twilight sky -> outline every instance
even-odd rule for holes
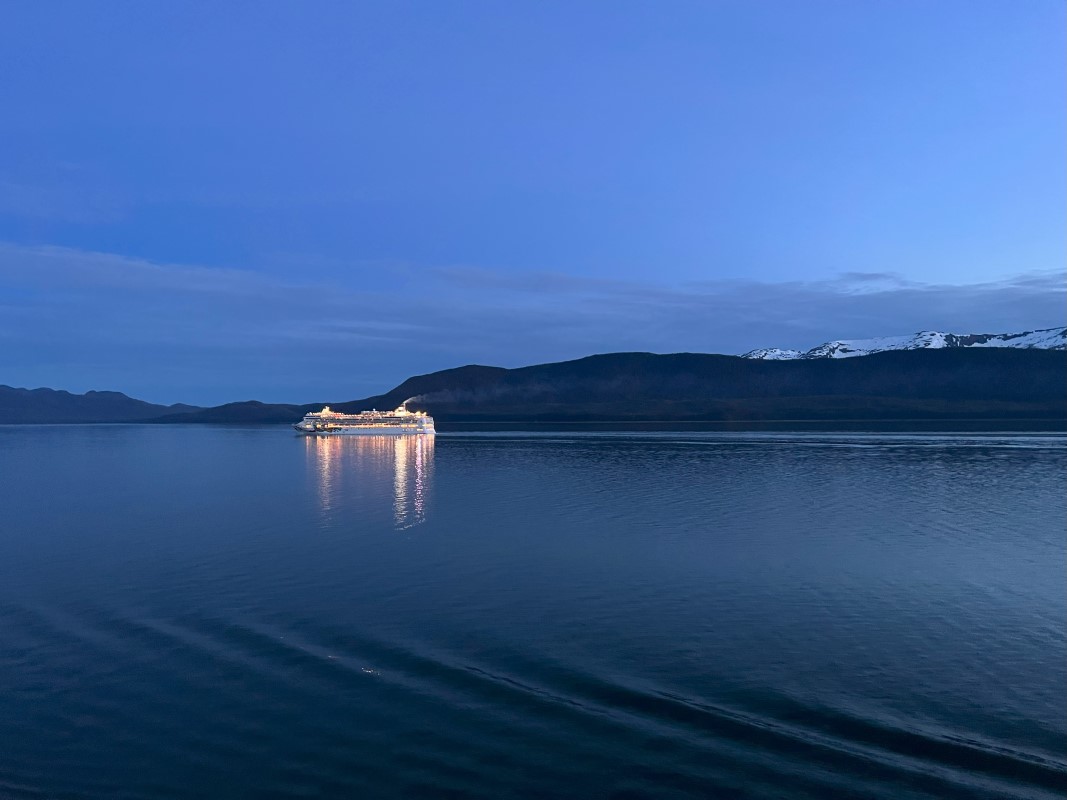
[[[1067,324],[1064,262],[1067,6],[1057,0],[836,0],[416,2],[43,2],[4,4],[0,24],[0,384],[117,390],[158,402],[346,400],[384,391],[410,375],[473,362],[515,366],[618,350],[738,352],[761,346],[810,347],[825,340],[937,330],[997,332]]]

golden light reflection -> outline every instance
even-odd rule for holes
[[[321,511],[329,518],[343,507],[372,509],[392,500],[394,526],[399,530],[411,528],[425,521],[429,503],[433,472],[434,437],[421,435],[379,436],[309,436],[304,439],[311,477],[316,483]]]

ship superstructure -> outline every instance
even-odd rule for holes
[[[406,403],[391,411],[368,410],[353,415],[335,411],[326,406],[320,411],[307,413],[301,422],[294,424],[294,430],[307,435],[435,435],[433,418],[425,412],[407,410]]]

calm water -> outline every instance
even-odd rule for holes
[[[324,797],[827,798],[1061,797],[1067,784],[1065,521],[1066,439],[1060,435],[749,434],[441,435],[432,439],[302,439],[283,428],[59,426],[0,430],[0,798]]]

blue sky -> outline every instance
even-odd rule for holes
[[[6,5],[0,18],[0,384],[111,389],[162,402],[348,399],[383,391],[409,375],[474,362],[513,366],[616,350],[739,352],[759,346],[809,347],[822,341],[934,329],[993,332],[1065,324],[1065,6],[1058,2],[675,0],[665,2],[221,3],[49,2]]]

